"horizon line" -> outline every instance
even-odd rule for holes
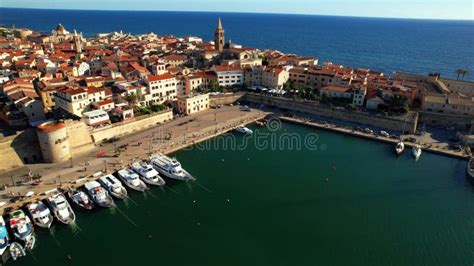
[[[146,10],[134,9],[130,10],[124,9],[89,9],[67,8],[40,8],[34,7],[30,8],[18,7],[8,7],[0,6],[0,9],[13,9],[36,10],[51,10],[74,11],[93,11],[116,12],[120,11],[135,12],[176,12],[199,13],[213,13],[242,14],[283,15],[308,16],[335,17],[358,18],[381,19],[408,20],[419,20],[442,21],[453,21],[474,22],[474,18],[433,18],[411,17],[390,17],[368,16],[344,15],[330,15],[326,14],[304,13],[295,13],[273,12],[268,12],[236,11],[216,11],[194,10]]]

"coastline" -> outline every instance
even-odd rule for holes
[[[83,185],[87,182],[96,180],[104,175],[113,173],[123,168],[128,166],[135,161],[145,159],[151,154],[156,153],[170,154],[229,132],[243,124],[250,124],[265,117],[269,113],[258,110],[243,114],[237,107],[229,107],[221,111],[222,116],[228,111],[229,119],[216,124],[210,125],[200,122],[198,124],[199,129],[192,134],[179,135],[169,140],[160,142],[159,147],[151,150],[137,146],[135,150],[127,150],[127,154],[104,158],[96,158],[88,160],[94,154],[86,154],[74,167],[64,166],[67,162],[59,164],[55,166],[56,170],[39,165],[39,167],[46,169],[47,173],[43,175],[42,184],[35,186],[28,184],[11,187],[0,192],[2,199],[6,204],[0,208],[4,212],[10,209],[19,208],[29,203],[45,199],[49,193],[58,189],[66,191],[68,187],[79,187]],[[195,122],[196,116],[189,116],[176,119],[164,125],[165,127],[177,127],[176,123],[186,124],[190,121]],[[127,144],[137,141],[133,138],[141,137],[139,135],[162,128],[159,126],[137,134],[137,135],[132,134],[122,137]],[[35,194],[31,197],[25,197],[15,202],[6,202],[11,198],[8,192],[12,192],[14,196],[20,195],[22,196],[32,190]],[[213,116],[211,112],[205,112],[200,114],[202,117]],[[153,147],[153,138],[152,136],[150,147]],[[6,179],[9,173],[1,175]],[[60,172],[66,172],[60,178]],[[141,141],[147,141],[142,138],[137,139]],[[59,177],[59,184],[55,178]],[[188,124],[185,131],[188,131]],[[180,130],[176,128],[173,130],[177,131]]]
[[[321,124],[314,122],[308,121],[308,119],[304,119],[294,118],[286,116],[282,116],[280,119],[287,122],[302,125],[316,128],[329,131],[352,136],[357,137],[368,139],[375,141],[387,143],[396,145],[395,144],[399,141],[392,139],[381,136],[376,136],[372,134],[351,130],[333,125],[327,125]],[[464,160],[469,160],[470,156],[462,154],[461,152],[449,151],[431,147],[427,147],[423,146],[421,150],[428,152],[444,156],[446,156]],[[406,141],[404,141],[406,147],[412,147],[416,144]]]

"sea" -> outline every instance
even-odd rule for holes
[[[179,265],[226,266],[255,265],[361,265],[365,266],[398,265],[417,265],[444,266],[471,265],[474,261],[474,188],[467,178],[465,172],[467,162],[424,152],[418,161],[414,160],[409,151],[397,158],[391,145],[292,124],[283,123],[267,128],[249,127],[255,131],[251,137],[230,133],[173,154],[197,180],[185,182],[173,182],[169,178],[164,188],[153,188],[144,193],[129,191],[129,200],[116,200],[117,209],[100,209],[89,212],[76,210],[77,217],[75,226],[66,226],[55,222],[51,230],[36,229],[38,241],[35,250],[11,265],[27,266],[32,265],[101,265]]]
[[[431,72],[439,72],[446,78],[456,78],[455,69],[465,69],[469,72],[464,79],[474,80],[474,21],[397,19],[273,14],[239,13],[178,12],[142,11],[101,11],[29,9],[0,8],[0,25],[27,27],[37,31],[48,33],[60,22],[69,30],[77,29],[86,36],[94,36],[98,33],[117,31],[136,34],[152,32],[159,34],[180,36],[193,35],[201,37],[206,41],[212,40],[218,17],[222,18],[227,40],[248,47],[263,49],[276,49],[283,52],[316,57],[322,62],[331,62],[348,66],[367,68],[383,72],[389,76],[395,71],[412,72],[425,75]]]

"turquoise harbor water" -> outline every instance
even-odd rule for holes
[[[118,210],[101,209],[88,213],[77,211],[77,226],[72,228],[55,223],[52,232],[37,229],[38,245],[34,253],[11,265],[244,265],[471,265],[474,261],[474,189],[465,176],[465,161],[424,153],[419,161],[415,162],[408,152],[398,159],[394,157],[393,146],[290,124],[283,124],[280,130],[266,138],[256,137],[271,132],[267,129],[255,129],[261,133],[252,135],[244,149],[236,151],[224,147],[225,141],[214,139],[206,142],[208,150],[203,150],[204,145],[176,153],[177,157],[188,170],[198,178],[196,182],[175,182],[164,189],[154,188],[145,194],[130,192],[132,198],[125,202],[117,200]],[[298,151],[286,144],[284,149],[273,149],[268,139],[280,140],[281,134],[295,133],[304,137],[316,133],[319,139],[316,144]],[[235,135],[238,145],[243,142],[244,136]],[[263,150],[258,148],[266,143],[270,146]]]

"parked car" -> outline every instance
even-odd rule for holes
[[[380,135],[384,137],[390,137],[389,133],[388,133],[385,131],[380,131]]]
[[[368,128],[365,128],[364,131],[365,133],[372,134],[374,133],[374,131]]]

